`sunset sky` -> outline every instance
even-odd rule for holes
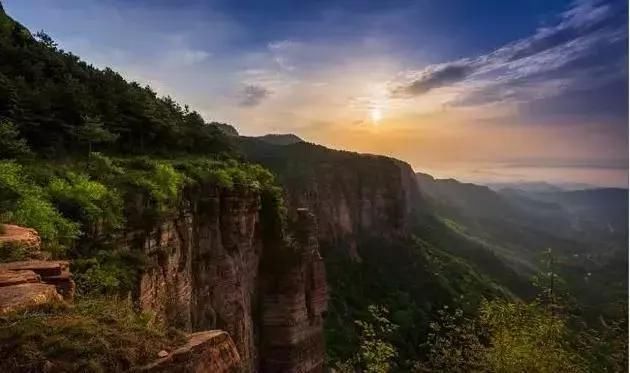
[[[628,174],[628,1],[553,1],[549,0],[497,1],[442,0],[258,1],[2,0],[7,13],[32,30],[45,30],[64,48],[98,67],[112,67],[128,79],[149,84],[160,94],[168,95],[200,112],[206,120],[232,123],[244,136],[271,133],[294,133],[306,140],[335,148],[390,155],[408,162],[416,170],[473,182],[518,181],[580,182],[608,186],[626,186]]]

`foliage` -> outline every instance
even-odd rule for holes
[[[381,306],[369,305],[368,310],[369,317],[365,320],[356,320],[355,323],[358,327],[360,331],[360,345],[358,353],[350,359],[344,362],[339,362],[335,364],[337,370],[341,372],[352,372],[358,370],[371,373],[385,373],[391,370],[397,356],[397,352],[394,346],[388,341],[392,336],[398,326],[394,324],[388,319],[389,315],[389,311],[385,308]]]
[[[567,323],[564,318],[555,315],[536,302],[529,303],[515,302],[485,302],[481,310],[480,322],[490,335],[489,346],[485,353],[489,370],[495,372],[515,371],[538,372],[585,372],[584,362],[578,351],[572,350],[569,344]]]
[[[69,217],[76,221],[83,223],[83,225],[92,228],[89,230],[96,234],[97,224],[101,230],[109,230],[120,228],[123,222],[122,209],[122,199],[118,192],[114,189],[96,181],[90,179],[88,175],[72,172],[68,172],[64,178],[54,178],[48,186],[48,191],[52,199],[66,217]]]
[[[92,152],[92,144],[115,142],[119,136],[118,134],[114,134],[107,130],[102,122],[96,118],[85,116],[83,125],[82,125],[76,129],[76,137],[80,142],[88,144],[88,154]]]
[[[572,325],[573,316],[552,311],[548,306],[537,301],[528,303],[494,300],[482,302],[480,313],[474,318],[464,316],[460,309],[450,313],[445,309],[431,326],[432,330],[424,347],[428,348],[427,357],[416,365],[416,371],[483,372],[586,372],[595,371],[618,372],[627,370],[627,315],[598,330]]]
[[[5,120],[0,120],[0,159],[5,158],[18,158],[31,155],[31,151],[25,139],[21,138],[18,130],[12,122]]]
[[[415,370],[429,372],[433,371],[466,372],[482,371],[484,366],[484,347],[481,342],[482,336],[476,334],[480,332],[477,321],[465,317],[462,309],[457,309],[452,313],[447,306],[439,310],[437,320],[430,323],[430,330],[427,336],[427,340],[421,347],[428,349],[426,352],[427,362],[420,362],[416,365]]]
[[[106,298],[98,297],[86,298],[82,297],[76,300],[72,307],[61,305],[49,305],[24,313],[8,315],[0,319],[0,370],[8,372],[19,371],[43,371],[52,367],[53,371],[80,372],[127,371],[131,368],[144,364],[154,359],[159,350],[170,350],[183,342],[182,336],[150,322],[151,318],[146,315],[136,313],[130,301],[113,297]]]
[[[419,346],[425,342],[426,336],[430,331],[429,326],[435,314],[445,305],[462,308],[469,314],[475,313],[483,297],[496,298],[508,297],[507,293],[487,278],[474,271],[468,264],[419,239],[397,240],[385,240],[373,237],[358,243],[358,254],[361,258],[360,262],[344,258],[334,251],[339,249],[324,247],[328,280],[332,285],[325,331],[329,358],[332,363],[346,361],[357,354],[360,344],[360,329],[353,325],[352,320],[366,321],[371,318],[368,308],[371,304],[380,304],[389,310],[390,320],[398,326],[388,340],[397,349],[399,370],[408,371],[413,363],[421,358],[423,353]]]
[[[372,320],[366,322],[360,320],[356,322],[360,330],[361,341],[360,345],[359,360],[360,364],[364,367],[364,372],[375,373],[380,373],[389,371],[397,354],[393,345],[385,340],[396,330],[397,326],[389,321],[388,316],[388,312],[386,308],[371,305],[368,309]]]
[[[2,222],[11,223],[34,228],[38,231],[48,249],[55,251],[68,244],[79,235],[79,225],[63,217],[51,202],[44,189],[31,182],[25,174],[22,166],[14,162],[8,161],[0,161],[0,209]]]
[[[128,294],[135,290],[140,271],[145,267],[145,258],[141,253],[134,252],[111,250],[101,250],[94,257],[88,258],[78,258],[73,261],[73,272],[77,286],[77,293],[85,295],[105,295]]]
[[[168,154],[179,153],[212,155],[233,152],[230,139],[217,125],[205,122],[200,114],[180,105],[169,97],[160,97],[149,87],[125,81],[122,76],[110,69],[100,70],[86,63],[71,53],[61,50],[51,37],[41,30],[33,37],[23,26],[12,20],[0,9],[0,106],[0,118],[13,122],[20,130],[22,136],[34,152],[50,157],[62,156],[68,153],[84,152],[85,144],[106,143],[106,150],[128,154]]]

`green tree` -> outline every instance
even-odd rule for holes
[[[373,305],[368,306],[368,316],[366,321],[360,320],[354,321],[359,330],[360,338],[359,352],[348,361],[337,363],[335,367],[338,371],[346,373],[359,371],[373,373],[383,373],[390,372],[394,365],[394,360],[398,355],[394,346],[388,340],[398,327],[389,320],[389,312],[385,307]]]
[[[485,366],[484,346],[481,342],[483,335],[478,320],[465,317],[461,309],[451,310],[446,306],[438,311],[438,319],[430,324],[427,340],[421,347],[426,351],[427,360],[416,364],[415,371],[420,372],[432,372],[437,371],[458,373],[482,371]]]
[[[51,49],[56,50],[58,46],[56,42],[45,32],[42,29],[35,34],[35,36],[42,44]]]
[[[84,124],[76,130],[76,137],[80,142],[88,144],[88,155],[92,153],[92,148],[93,144],[106,143],[110,143],[116,141],[118,137],[118,135],[112,133],[105,128],[103,122],[98,118],[86,116],[84,119]]]
[[[21,138],[18,130],[14,124],[8,120],[0,121],[0,158],[17,158],[31,155],[31,151],[25,139]]]

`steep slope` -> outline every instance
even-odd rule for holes
[[[427,175],[418,174],[419,186],[430,201],[439,217],[447,220],[448,224],[461,235],[467,236],[488,247],[519,271],[530,274],[536,270],[540,254],[546,248],[551,247],[568,256],[589,250],[583,241],[577,239],[576,233],[571,224],[571,217],[564,207],[556,203],[532,199],[521,195],[517,198],[511,194],[495,192],[487,187],[450,180],[435,179]]]
[[[555,270],[564,280],[563,285],[576,299],[585,314],[592,318],[607,312],[622,298],[621,294],[627,290],[627,269],[623,269],[627,260],[627,211],[628,191],[624,189],[602,189],[571,191],[537,191],[513,189],[505,189],[495,192],[486,187],[449,180],[440,180],[421,173],[418,177],[420,187],[434,207],[437,215],[453,231],[463,239],[477,242],[477,248],[467,256],[461,253],[471,263],[479,263],[481,253],[489,251],[495,255],[495,261],[506,263],[519,272],[527,275],[547,269],[542,253],[551,248],[555,259]],[[480,264],[483,273],[490,275],[501,265],[484,266]],[[450,235],[443,232],[434,234],[437,240],[444,240]],[[504,286],[510,283],[509,277],[496,277]],[[457,245],[445,244],[451,251]]]

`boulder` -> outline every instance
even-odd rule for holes
[[[41,283],[23,283],[18,285],[8,286],[0,288],[0,315],[18,311],[24,310],[44,304],[59,301],[62,299],[59,293],[57,293],[55,286]]]

